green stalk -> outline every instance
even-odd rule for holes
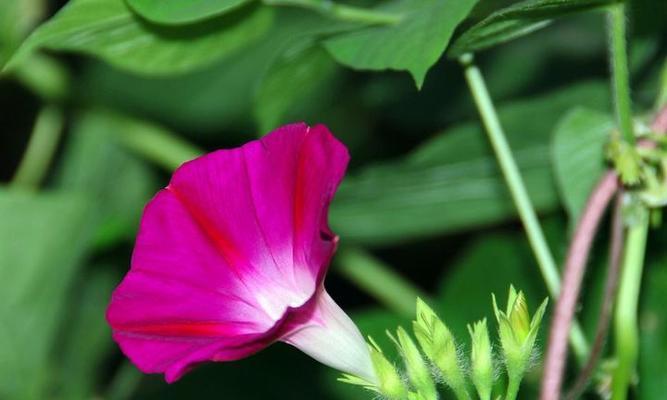
[[[340,249],[335,258],[336,266],[335,270],[344,276],[390,309],[406,317],[414,317],[415,311],[415,300],[419,297],[427,301],[428,296],[419,289],[413,286],[387,266],[360,248],[346,247]]]
[[[508,143],[481,73],[474,63],[472,55],[466,54],[461,57],[460,61],[464,67],[466,79],[499,164],[525,230],[531,247],[538,263],[539,268],[551,297],[556,299],[560,291],[560,279],[558,270],[543,233],[519,170]],[[578,322],[574,320],[570,333],[570,343],[579,362],[584,364],[588,353],[588,346],[582,330]]]
[[[626,36],[626,26],[625,3],[618,3],[610,8],[608,13],[609,39],[611,58],[612,81],[613,83],[616,115],[620,129],[626,141],[631,144],[635,144],[635,138],[633,129],[632,110],[630,91]]]
[[[629,228],[625,245],[623,263],[614,321],[616,360],[617,364],[613,374],[612,387],[612,400],[626,400],[629,386],[635,371],[638,356],[639,336],[637,312],[639,299],[649,221],[646,209],[642,209],[641,221],[636,223]]]
[[[64,123],[64,118],[60,110],[53,106],[47,106],[39,112],[30,138],[26,150],[14,175],[10,183],[10,187],[22,188],[29,190],[36,190],[45,176],[58,144],[59,139],[61,135]]]

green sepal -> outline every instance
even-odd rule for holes
[[[468,325],[468,329],[471,339],[471,379],[479,396],[480,400],[490,400],[495,379],[492,350],[488,331],[486,318],[477,322],[472,325]]]
[[[427,399],[437,399],[437,394],[436,387],[429,368],[425,362],[417,346],[403,327],[398,327],[395,338],[387,331],[388,336],[394,341],[405,363],[408,377],[413,386],[417,391],[418,394],[423,396]]]
[[[469,399],[470,397],[467,392],[466,382],[464,374],[464,368],[459,357],[456,342],[451,332],[445,324],[429,306],[422,300],[417,298],[416,314],[417,318],[413,323],[413,330],[422,350],[441,376],[444,383],[451,388],[459,399]]]

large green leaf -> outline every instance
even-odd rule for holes
[[[186,1],[180,0],[126,0],[133,10],[148,20],[156,23],[173,24],[179,24],[188,23],[208,18],[228,12],[235,9],[251,0],[190,0]]]
[[[466,52],[474,52],[506,42],[525,35],[542,28],[549,24],[552,19],[570,14],[599,9],[620,1],[618,0],[528,0],[517,3],[493,13],[479,23],[470,28],[455,41],[449,52],[450,57],[457,57]]]
[[[23,39],[37,22],[43,15],[45,8],[42,0],[4,0],[0,2],[0,65],[4,65]]]
[[[31,399],[44,397],[44,386],[48,378],[48,362],[60,322],[66,314],[64,307],[67,293],[88,242],[89,232],[87,228],[87,206],[81,197],[60,194],[36,195],[0,190],[0,273],[0,291],[2,295],[0,306],[0,397],[8,399]]]
[[[372,70],[405,70],[411,73],[418,87],[422,86],[427,71],[440,57],[445,50],[454,30],[468,15],[477,0],[401,0],[393,2],[382,8],[383,11],[392,12],[401,16],[400,21],[394,24],[379,26],[335,36],[325,42],[325,46],[335,59],[347,66],[357,69]]]
[[[63,342],[56,353],[54,363],[58,377],[57,384],[58,398],[70,400],[83,400],[93,398],[97,379],[100,369],[113,346],[109,327],[105,320],[105,311],[114,288],[120,280],[111,265],[100,265],[92,268],[80,278],[75,286],[75,290],[68,306],[71,311],[67,318],[66,328],[62,331]]]
[[[362,242],[369,244],[383,244],[465,229],[506,220],[514,216],[516,212],[482,128],[476,123],[469,123],[447,130],[422,146],[404,160],[372,166],[358,175],[346,178],[332,205],[331,221],[335,231],[347,240]],[[605,84],[589,83],[574,86],[532,99],[517,102],[499,108],[500,117],[533,201],[539,211],[553,210],[559,204],[551,172],[549,144],[552,130],[559,117],[574,104],[605,110],[608,102],[608,92]]]
[[[255,113],[260,132],[267,132],[279,125],[280,122],[288,122],[283,120],[284,115],[295,103],[306,100],[310,94],[316,91],[318,87],[332,78],[336,71],[336,64],[326,52],[319,47],[310,47],[288,53],[275,63],[268,71],[261,83],[256,98]]]
[[[252,130],[252,113],[257,91],[268,69],[276,65],[281,56],[304,47],[304,43],[311,43],[320,36],[355,28],[355,24],[331,20],[312,12],[296,9],[277,9],[271,26],[258,41],[252,43],[232,57],[228,57],[207,68],[179,76],[163,77],[138,77],[97,63],[87,70],[83,79],[76,82],[81,86],[77,90],[91,102],[100,102],[134,114],[141,113],[189,133],[198,132],[213,132],[218,135],[220,129],[246,131],[245,138],[255,136]]]
[[[256,6],[246,7],[224,16],[194,25],[179,27],[169,27],[153,25],[133,14],[121,0],[72,0],[50,20],[38,28],[22,45],[5,69],[9,69],[21,62],[30,53],[40,48],[84,53],[99,57],[116,66],[140,73],[155,75],[181,73],[207,65],[247,45],[260,37],[271,24],[272,14],[270,9]]]
[[[554,133],[553,147],[552,151],[555,177],[562,201],[572,221],[577,221],[584,207],[588,197],[598,180],[602,175],[605,169],[604,147],[615,124],[612,116],[602,113],[582,108],[577,108],[566,114],[558,124]]]
[[[115,244],[118,240],[130,238],[136,230],[143,207],[155,191],[156,187],[153,177],[145,164],[127,151],[118,142],[118,134],[129,130],[128,125],[133,123],[131,119],[103,112],[91,112],[81,115],[75,123],[66,150],[63,165],[58,177],[58,184],[61,189],[73,192],[85,193],[91,200],[91,206],[96,211],[90,215],[97,227],[95,238],[97,246],[107,246]]]

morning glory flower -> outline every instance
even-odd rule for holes
[[[144,210],[131,262],[131,269],[114,292],[107,313],[114,340],[139,369],[147,373],[164,373],[167,382],[173,382],[194,366],[205,361],[230,361],[248,356],[277,341],[293,345],[320,362],[373,383],[377,381],[368,348],[356,326],[328,294],[323,285],[328,266],[337,246],[338,238],[328,227],[327,217],[329,204],[344,174],[349,158],[347,150],[322,124],[311,128],[301,123],[281,127],[263,138],[235,149],[217,151],[185,163],[175,171],[167,187],[156,194]]]

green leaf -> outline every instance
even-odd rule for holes
[[[272,10],[262,7],[246,7],[233,13],[195,25],[180,27],[157,26],[142,20],[131,12],[121,0],[72,0],[52,18],[30,35],[4,69],[12,69],[34,51],[41,48],[53,50],[77,52],[96,56],[115,66],[137,73],[156,75],[164,75],[181,73],[205,66],[247,45],[260,37],[271,26]]]
[[[483,20],[469,29],[459,37],[451,47],[448,55],[454,58],[468,52],[474,52],[501,44],[533,32],[547,26],[555,18],[570,14],[601,9],[620,0],[528,0],[517,3],[493,13]]]
[[[223,14],[239,7],[251,1],[252,0],[189,0],[185,1],[181,0],[126,0],[128,5],[136,12],[143,17],[152,22],[164,24],[180,24],[189,23]]]
[[[426,74],[444,52],[455,29],[468,15],[477,0],[399,0],[387,5],[381,9],[401,15],[401,21],[395,24],[373,27],[336,36],[326,41],[325,46],[337,61],[352,68],[366,70],[405,70],[411,73],[416,83],[417,87],[421,88]]]
[[[45,11],[46,11],[42,0],[2,0],[0,3],[0,65],[4,65],[19,45],[24,38],[38,21],[42,18]]]
[[[298,9],[277,9],[271,26],[258,41],[253,42],[232,57],[228,57],[209,67],[178,76],[162,77],[134,76],[99,63],[92,64],[81,79],[76,82],[80,84],[78,90],[89,102],[97,102],[135,114],[140,113],[189,133],[200,132],[218,135],[224,129],[227,136],[236,131],[247,132],[242,139],[246,139],[255,133],[252,129],[252,114],[257,92],[268,69],[276,64],[280,56],[291,50],[304,48],[304,43],[311,44],[320,36],[354,28],[356,25],[328,19],[318,14]]]
[[[285,114],[294,104],[305,101],[320,85],[332,79],[336,71],[336,64],[326,52],[319,47],[309,47],[288,52],[271,67],[262,80],[256,98],[255,113],[260,132],[267,132],[284,122],[283,118]]]
[[[332,205],[330,216],[333,229],[346,240],[371,244],[385,244],[470,228],[506,220],[515,216],[516,212],[483,130],[477,123],[469,123],[447,130],[423,145],[405,159],[369,167],[356,176],[346,177]],[[558,199],[553,180],[549,157],[551,132],[559,117],[575,103],[603,110],[607,109],[608,91],[604,84],[589,83],[574,86],[535,98],[512,103],[499,108],[500,118],[506,130],[509,141],[527,185],[532,200],[539,211],[548,211],[557,207]]]
[[[580,215],[592,190],[605,170],[605,146],[615,125],[613,116],[583,108],[576,108],[567,113],[559,122],[555,130],[552,151],[555,177],[561,199],[572,222],[576,222]]]
[[[157,186],[151,173],[143,162],[123,148],[118,141],[119,133],[128,131],[132,120],[111,114],[99,112],[85,113],[76,120],[66,148],[64,162],[58,176],[57,183],[61,189],[73,192],[85,193],[91,200],[95,211],[90,214],[96,227],[95,242],[97,246],[107,247],[123,239],[130,239],[135,232],[143,207],[153,194]]]
[[[108,324],[105,320],[105,311],[114,288],[121,279],[115,275],[113,265],[100,265],[94,267],[79,280],[69,306],[70,314],[67,319],[67,327],[64,331],[64,338],[62,346],[58,351],[55,360],[56,370],[59,375],[58,384],[58,398],[72,400],[85,400],[93,397],[98,373],[113,346]]]
[[[60,322],[66,314],[65,303],[66,295],[88,243],[89,233],[86,216],[88,211],[84,199],[74,195],[52,194],[34,195],[0,189],[0,277],[0,290],[2,297],[0,304],[0,344],[0,398],[15,399],[45,398],[45,384],[49,377],[47,366]]]

